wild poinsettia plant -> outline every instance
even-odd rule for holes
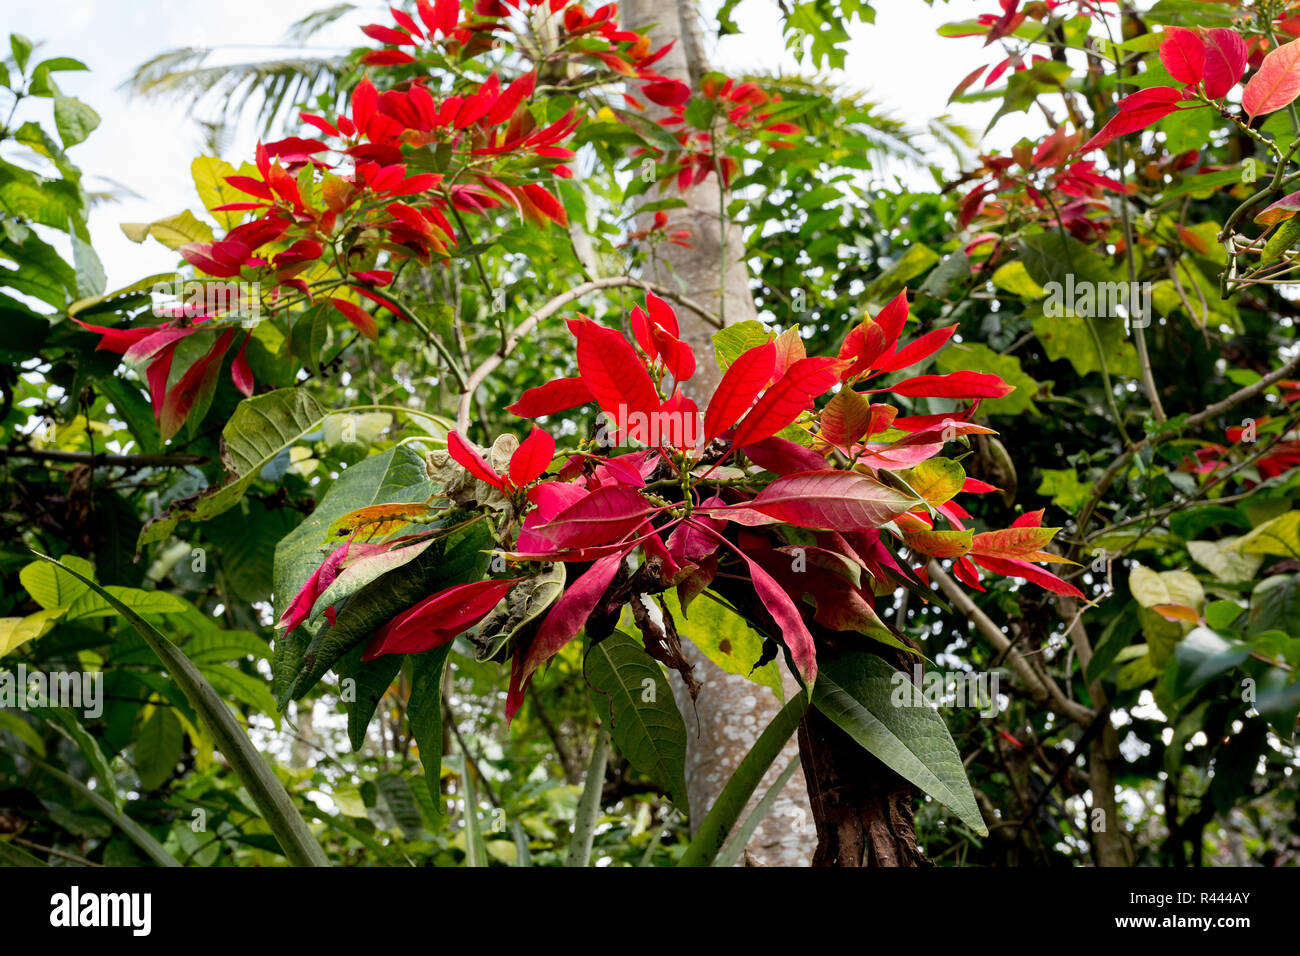
[[[1079,591],[1035,563],[1065,560],[1045,550],[1057,529],[1041,527],[1042,511],[1023,516],[1009,529],[976,534],[962,523],[971,516],[954,500],[960,492],[991,492],[993,486],[966,477],[959,463],[940,457],[946,443],[992,430],[969,420],[980,399],[1002,397],[1013,389],[994,374],[971,372],[912,376],[884,385],[881,378],[920,362],[942,348],[955,329],[938,329],[899,345],[909,313],[905,292],[850,332],[837,356],[807,356],[797,328],[734,353],[718,351],[726,373],[703,414],[684,392],[697,366],[671,306],[652,294],[629,317],[632,339],[580,316],[569,321],[579,374],[527,391],[510,409],[523,417],[539,417],[594,403],[601,414],[601,433],[566,450],[537,426],[500,467],[453,430],[447,437],[447,454],[488,494],[451,492],[444,502],[366,507],[335,522],[335,531],[349,535],[291,602],[282,625],[294,628],[348,563],[413,547],[409,521],[428,523],[465,508],[467,500],[491,523],[510,576],[459,584],[424,597],[392,618],[371,638],[366,656],[429,651],[478,624],[517,589],[531,594],[553,583],[556,563],[565,566],[566,587],[551,590],[545,613],[531,606],[532,627],[512,634],[508,716],[518,711],[533,675],[584,629],[597,641],[620,605],[631,605],[650,653],[686,673],[671,615],[662,605],[659,623],[645,615],[642,598],[675,588],[681,608],[725,578],[728,600],[754,609],[774,648],[779,641],[799,677],[811,687],[817,676],[817,642],[809,623],[905,647],[874,611],[877,598],[904,586],[924,591],[930,558],[953,559],[962,580],[979,588],[978,565],[993,573],[1025,578],[1058,593],[1082,597]],[[949,414],[898,417],[895,406],[872,399],[889,393],[971,403]]]
[[[640,116],[650,102],[672,110],[660,123],[685,124],[687,103],[702,103],[709,118],[718,104],[720,121],[706,130],[647,138],[641,152],[657,157],[657,176],[676,177],[681,189],[699,181],[718,163],[729,177],[738,166],[722,149],[740,149],[736,133],[752,138],[761,132],[774,147],[796,127],[773,120],[770,98],[755,86],[707,77],[695,97],[690,87],[655,71],[669,44],[652,50],[647,36],[619,28],[612,3],[589,12],[563,0],[482,0],[466,11],[457,1],[419,2],[414,16],[393,8],[394,26],[369,24],[365,35],[387,45],[361,58],[373,70],[354,87],[348,111],[330,117],[302,111],[304,134],[257,145],[253,164],[223,168],[210,212],[230,224],[223,237],[182,243],[177,249],[198,281],[237,282],[238,290],[215,307],[194,312],[172,304],[154,309],[173,321],[124,330],[82,323],[101,337],[99,348],[117,352],[143,371],[163,438],[174,436],[194,409],[207,407],[225,357],[233,349],[232,379],[246,396],[256,387],[245,353],[257,321],[279,321],[286,348],[304,368],[314,368],[320,356],[299,348],[314,337],[293,331],[316,322],[314,308],[345,318],[359,336],[374,340],[384,311],[413,324],[458,377],[465,373],[423,320],[404,306],[396,288],[405,269],[442,267],[454,259],[475,259],[479,243],[494,226],[513,216],[538,226],[569,224],[555,184],[572,176],[572,139],[593,105],[636,137],[655,124]],[[666,231],[658,220],[654,229],[637,233],[688,246],[685,230]],[[503,52],[525,65],[512,80],[501,79]],[[603,86],[623,90],[591,104]],[[724,126],[732,133],[715,143]]]

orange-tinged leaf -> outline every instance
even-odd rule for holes
[[[371,539],[385,535],[428,516],[432,510],[426,503],[404,503],[400,504],[385,504],[370,506],[345,514],[330,525],[328,532],[330,538],[348,537],[357,540]]]
[[[923,530],[904,532],[904,543],[916,551],[936,558],[957,558],[970,552],[972,545],[973,532],[969,530],[958,531],[950,530]]]
[[[1151,609],[1168,620],[1192,623],[1198,623],[1201,619],[1200,615],[1194,608],[1179,604],[1167,604],[1163,605],[1154,605]]]

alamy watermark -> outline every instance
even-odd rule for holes
[[[892,691],[891,704],[896,707],[912,707],[926,705],[936,709],[942,707],[975,709],[986,719],[998,714],[999,676],[996,672],[924,670],[921,664],[916,663],[911,674],[897,670],[891,677]]]
[[[244,326],[251,328],[261,320],[262,315],[260,282],[211,279],[197,280],[176,276],[171,282],[155,282],[151,291],[154,301],[153,310],[154,316],[192,319],[212,317],[239,318]]]
[[[97,719],[103,715],[103,672],[69,671],[30,671],[21,662],[14,671],[0,671],[0,709],[26,710],[33,707],[60,708],[80,711],[86,719]]]
[[[1051,318],[1073,317],[1102,318],[1124,318],[1131,328],[1144,329],[1150,326],[1152,307],[1151,282],[1098,282],[1087,280],[1076,281],[1074,273],[1066,273],[1065,282],[1051,281],[1042,286],[1045,293],[1044,314]]]

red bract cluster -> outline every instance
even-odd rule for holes
[[[195,324],[178,327],[169,322],[160,325],[129,329],[116,329],[88,324],[74,318],[85,330],[101,334],[97,348],[122,355],[128,363],[143,364],[154,411],[161,435],[165,439],[175,435],[200,397],[214,388],[223,360],[239,330],[232,327],[214,328],[205,324],[211,317],[202,315],[193,320]],[[176,352],[182,341],[195,334],[216,337],[210,347],[184,369],[174,368]],[[253,393],[253,376],[245,354],[249,333],[245,333],[231,368],[232,383],[246,396]]]
[[[731,184],[739,168],[739,162],[725,152],[728,141],[748,142],[764,133],[767,146],[776,150],[792,146],[784,137],[797,135],[800,131],[796,125],[773,118],[774,110],[781,99],[779,95],[769,95],[752,82],[737,83],[733,80],[711,74],[701,79],[700,94],[713,104],[708,128],[700,129],[691,125],[687,110],[689,92],[677,99],[650,96],[653,101],[670,108],[670,114],[659,121],[662,125],[676,130],[675,137],[681,150],[672,156],[670,172],[678,189],[683,192],[716,173],[727,187]],[[632,105],[640,108],[641,104],[632,99]]]
[[[695,373],[695,356],[679,336],[677,318],[667,303],[652,295],[630,315],[631,339],[582,317],[571,320],[579,375],[528,390],[510,409],[523,417],[539,417],[594,402],[603,414],[610,440],[555,455],[555,443],[537,426],[509,461],[508,475],[499,474],[457,433],[449,435],[448,452],[475,478],[505,493],[514,507],[513,548],[502,555],[520,569],[520,576],[440,591],[401,616],[371,646],[371,653],[420,651],[447,641],[487,615],[489,598],[506,595],[532,565],[564,563],[570,581],[528,639],[513,647],[508,713],[514,715],[534,674],[582,630],[634,555],[640,558],[637,581],[647,594],[676,587],[682,605],[717,581],[743,581],[803,680],[815,679],[817,654],[810,622],[833,631],[856,631],[893,640],[875,610],[876,598],[901,586],[920,587],[930,558],[953,558],[959,578],[979,588],[978,569],[1026,579],[1057,592],[1082,597],[1077,589],[1034,563],[1064,560],[1044,550],[1058,528],[1041,528],[1042,512],[1025,515],[1009,529],[975,534],[962,523],[971,516],[952,499],[958,493],[996,490],[966,476],[958,464],[938,457],[946,441],[991,430],[970,421],[980,398],[1004,396],[1013,389],[995,375],[972,372],[916,376],[866,390],[873,380],[921,361],[943,346],[953,329],[940,329],[898,344],[909,315],[905,293],[852,331],[836,357],[807,356],[797,329],[733,355],[704,414],[679,389]],[[894,406],[869,401],[880,392],[970,400],[965,412],[899,417]],[[818,411],[815,402],[838,384],[841,389]],[[805,528],[793,541],[785,532]]]
[[[1008,221],[1038,220],[1055,228],[1057,223],[1082,241],[1092,241],[1106,234],[1111,226],[1112,211],[1105,193],[1129,194],[1133,188],[1096,171],[1095,162],[1077,158],[1082,133],[1069,134],[1059,127],[1036,146],[1022,141],[1006,156],[980,156],[982,167],[965,177],[976,182],[966,190],[958,207],[958,226],[965,228],[977,220],[991,225]],[[982,242],[967,247],[968,253]]]

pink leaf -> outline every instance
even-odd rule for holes
[[[1227,94],[1236,84],[1244,72],[1247,62],[1247,53],[1245,41],[1236,31],[1229,28],[1214,28],[1205,32],[1206,52],[1204,79],[1204,90],[1208,98],[1217,99]]]
[[[1269,52],[1264,58],[1259,69],[1243,89],[1242,106],[1251,118],[1276,111],[1293,102],[1300,93],[1300,41],[1292,41]]]
[[[635,490],[621,485],[610,485],[598,489],[561,511],[551,520],[530,529],[533,534],[550,542],[557,548],[583,548],[613,545],[644,524],[647,518],[658,511]]]
[[[800,527],[821,528],[845,532],[877,528],[919,504],[918,500],[865,475],[837,470],[826,470],[794,474],[776,479],[754,499],[746,504],[747,508]]]
[[[1164,38],[1159,49],[1160,60],[1174,79],[1188,85],[1194,85],[1200,82],[1205,72],[1206,50],[1205,44],[1194,30],[1178,27],[1169,27],[1163,33]]]
[[[555,656],[583,627],[613,579],[628,550],[624,549],[599,559],[567,589],[548,613],[527,651],[519,676],[520,685],[524,686],[538,668]]]

